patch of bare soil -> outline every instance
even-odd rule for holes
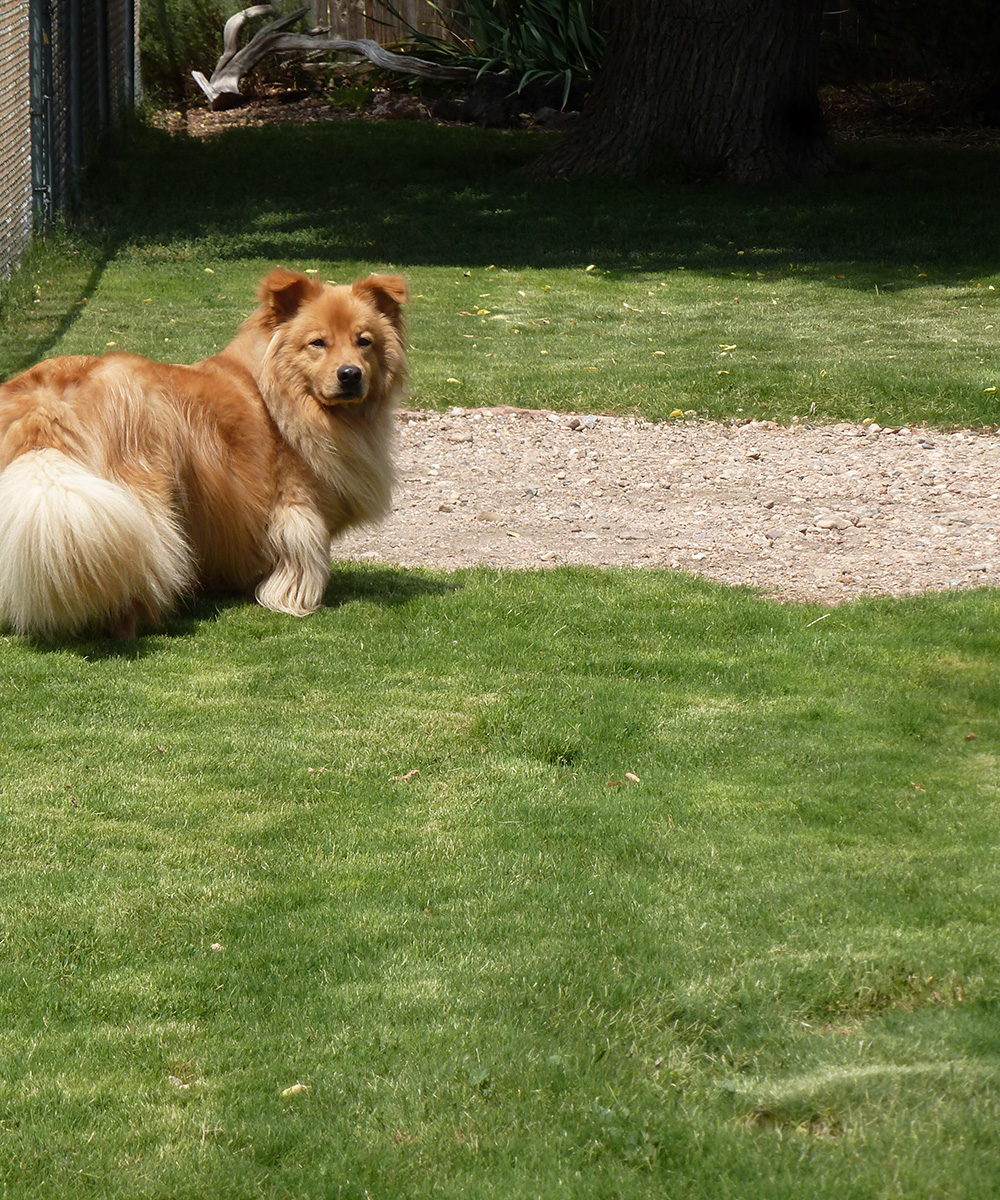
[[[274,124],[307,124],[358,119],[358,114],[315,97],[303,97],[298,93],[279,92],[258,97],[250,97],[245,105],[216,112],[203,105],[193,105],[183,110],[165,110],[156,115],[154,124],[172,133],[185,133],[196,138],[205,139],[231,128],[257,127]]]
[[[833,138],[845,140],[897,139],[946,141],[956,145],[976,145],[1000,143],[1000,126],[977,123],[970,115],[969,103],[939,87],[919,82],[902,81],[874,88],[823,88],[820,97],[825,120]],[[430,119],[445,123],[447,106],[425,103],[404,89],[384,88],[374,91],[368,105],[358,111],[301,91],[276,84],[247,95],[245,104],[215,113],[200,100],[182,110],[163,110],[154,120],[164,129],[206,139],[227,129],[285,123],[300,124],[352,120]],[[526,120],[528,125],[565,125],[579,113],[558,114],[545,110]],[[503,123],[489,120],[489,111],[470,118],[479,123]],[[515,123],[526,123],[518,106]]]
[[[781,428],[769,422],[726,425],[695,421],[651,423],[620,417],[575,416],[505,408],[402,413],[398,441],[399,484],[392,513],[381,526],[352,532],[335,546],[336,557],[447,569],[483,564],[500,568],[542,568],[561,564],[681,568],[729,585],[751,585],[776,598],[833,604],[866,595],[910,593],[997,584],[1000,573],[1000,436],[990,433],[847,425]]]

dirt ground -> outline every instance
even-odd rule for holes
[[[398,486],[392,513],[381,525],[349,533],[334,549],[338,557],[446,569],[475,565],[515,568],[586,564],[683,569],[730,585],[751,585],[774,597],[834,604],[864,595],[901,594],[996,584],[1000,575],[1000,437],[990,433],[847,425],[779,427],[767,421],[730,425],[691,421],[648,423],[621,417],[558,414],[504,408],[401,413],[398,442]]]

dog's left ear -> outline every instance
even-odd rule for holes
[[[371,274],[366,279],[356,281],[352,286],[352,292],[368,300],[398,327],[402,321],[401,307],[408,299],[408,288],[403,277],[396,275],[383,275]]]
[[[294,315],[305,300],[313,297],[322,289],[320,285],[303,273],[291,271],[281,267],[276,267],[258,284],[258,297],[276,324],[286,321]]]

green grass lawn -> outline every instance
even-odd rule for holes
[[[16,1200],[279,1200],[574,1197],[715,1200],[993,1199],[1000,1176],[1000,877],[995,866],[1000,793],[1000,600],[993,590],[823,607],[774,604],[748,592],[661,571],[432,572],[335,565],[323,611],[301,622],[245,604],[193,603],[155,637],[44,646],[0,636],[0,1185]],[[277,260],[340,279],[392,265],[410,278],[414,404],[506,403],[607,411],[994,424],[997,154],[885,146],[828,184],[734,192],[700,185],[540,185],[516,174],[540,143],[481,131],[347,123],[229,134],[205,145],[138,130],[121,159],[94,172],[77,222],[36,248],[3,294],[0,377],[46,354],[124,348],[185,362],[218,349],[250,306],[253,281]]]
[[[997,956],[998,693],[994,593],[854,604],[815,624],[819,613],[661,572],[431,573],[335,568],[324,613],[300,623],[245,605],[188,609],[166,633],[119,650],[104,643],[42,650],[13,637],[2,641],[3,773],[0,1178],[16,1197],[640,1196],[749,1197],[993,1196],[1000,1111],[1000,998]]]
[[[402,269],[410,280],[415,404],[437,407],[505,403],[539,407],[635,412],[654,419],[691,410],[718,420],[732,416],[984,425],[997,422],[1000,269],[990,197],[1000,188],[1000,153],[917,146],[844,151],[849,172],[829,182],[743,190],[668,181],[646,184],[532,182],[520,171],[546,143],[536,137],[406,123],[342,123],[235,131],[204,143],[140,129],[119,161],[93,171],[83,218],[71,233],[32,255],[3,305],[0,378],[45,354],[124,348],[166,359],[189,360],[218,350],[252,305],[254,282],[276,262],[343,280],[370,269]]]

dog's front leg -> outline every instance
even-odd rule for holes
[[[320,607],[330,571],[330,534],[325,522],[316,510],[304,504],[290,503],[277,508],[272,515],[267,534],[267,544],[273,568],[256,588],[256,599],[263,606],[272,610],[298,616],[308,615]]]

